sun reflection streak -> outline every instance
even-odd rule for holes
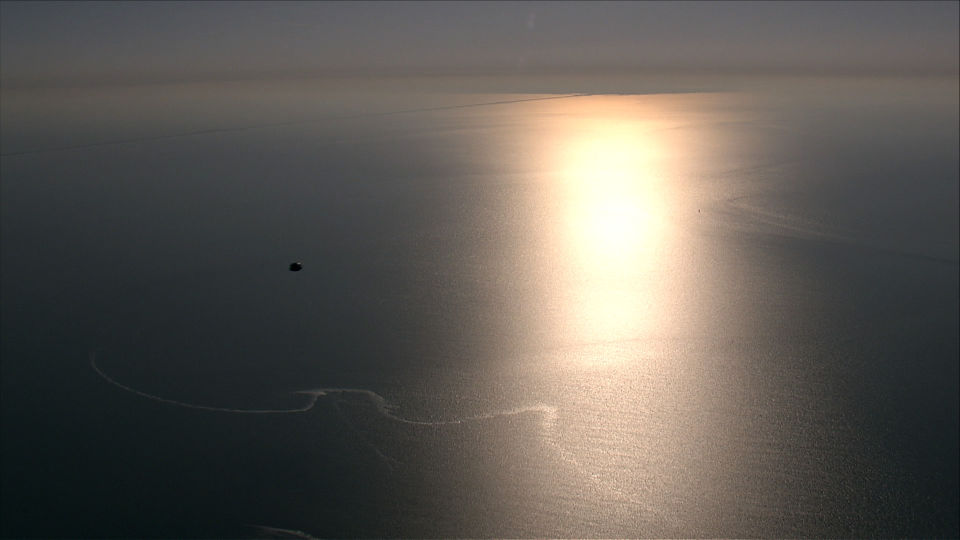
[[[557,157],[561,173],[561,219],[565,226],[562,241],[567,259],[564,264],[570,297],[566,307],[565,333],[579,341],[599,341],[631,339],[654,328],[660,315],[668,265],[665,256],[672,232],[668,218],[670,200],[663,172],[658,167],[659,144],[652,130],[641,121],[593,117],[589,124],[570,129]]]
[[[621,263],[652,252],[662,228],[662,201],[658,201],[656,171],[650,167],[647,153],[652,151],[649,142],[624,129],[614,129],[610,132],[588,135],[582,140],[575,142],[573,150],[564,167],[569,203],[568,223],[572,230],[574,241],[583,255],[596,263],[596,258]]]
[[[753,406],[748,395],[757,382],[737,365],[741,353],[739,335],[742,304],[736,296],[749,291],[750,260],[740,260],[739,238],[728,236],[712,210],[752,182],[725,171],[744,169],[765,153],[762,141],[737,136],[743,123],[723,106],[727,97],[706,95],[663,95],[659,96],[593,96],[550,105],[537,119],[538,166],[544,170],[543,179],[530,194],[531,268],[536,312],[535,338],[549,346],[530,366],[532,380],[553,392],[557,404],[556,445],[569,469],[564,482],[585,485],[585,499],[609,509],[609,522],[640,515],[652,516],[653,535],[677,536],[691,509],[702,503],[728,504],[723,494],[737,486],[729,481],[728,471],[741,471],[741,464],[713,442],[725,441],[736,414],[723,424],[724,412]],[[713,520],[713,509],[696,519]],[[704,486],[712,495],[702,496]]]

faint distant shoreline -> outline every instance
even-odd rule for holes
[[[806,68],[798,69],[786,67],[758,68],[709,69],[674,66],[659,66],[638,68],[588,67],[517,69],[349,69],[274,71],[251,71],[192,73],[93,73],[68,77],[46,76],[0,76],[0,91],[85,89],[174,85],[238,83],[311,83],[348,84],[365,80],[373,80],[385,83],[406,83],[429,80],[438,81],[451,81],[461,79],[495,80],[505,84],[543,79],[588,77],[598,81],[628,79],[636,81],[694,80],[707,81],[746,81],[760,79],[783,80],[795,78],[810,79],[899,79],[948,80],[960,78],[960,69],[935,70],[927,69],[877,69],[865,68],[843,69]]]

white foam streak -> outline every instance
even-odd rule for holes
[[[310,535],[304,531],[298,530],[280,528],[261,525],[248,525],[256,528],[263,534],[270,535],[277,538],[295,538],[313,540],[317,540],[316,537]]]
[[[96,355],[92,351],[89,355],[91,368],[102,378],[111,384],[121,389],[139,396],[155,401],[193,409],[220,412],[250,414],[271,414],[294,413],[306,412],[312,409],[320,395],[312,395],[306,405],[302,407],[289,409],[242,409],[210,406],[194,404],[165,398],[144,392],[125,385],[115,380],[102,371],[96,364]]]
[[[561,460],[569,464],[580,474],[585,476],[599,490],[612,493],[621,500],[639,507],[640,503],[618,488],[609,485],[589,473],[582,463],[562,445],[557,429],[558,411],[556,407],[541,403],[446,420],[424,420],[405,418],[392,412],[390,403],[382,396],[370,390],[350,388],[320,388],[293,392],[309,396],[305,406],[288,409],[243,409],[200,405],[165,398],[144,392],[118,382],[102,371],[96,363],[95,352],[90,352],[90,367],[108,383],[127,392],[158,402],[194,409],[218,412],[245,414],[286,414],[307,412],[314,408],[321,396],[352,394],[362,396],[371,402],[379,414],[393,421],[409,425],[440,427],[528,414],[542,414],[540,425],[541,435],[545,443],[554,448]],[[253,525],[265,533],[288,538],[314,538],[303,531]],[[398,461],[382,452],[375,444],[364,438],[375,454],[393,470]],[[362,433],[342,413],[334,401],[333,406],[342,420],[353,430]]]
[[[307,412],[314,408],[319,398],[331,394],[356,394],[367,398],[381,415],[394,421],[406,424],[422,426],[441,426],[461,424],[466,422],[488,420],[503,417],[534,413],[544,414],[543,426],[545,430],[551,428],[557,419],[557,408],[544,404],[540,404],[487,413],[455,419],[430,421],[405,418],[391,412],[391,405],[380,395],[370,390],[349,388],[323,388],[298,391],[293,393],[309,396],[305,405],[297,408],[283,409],[245,409],[202,405],[169,399],[144,392],[121,383],[112,378],[100,369],[96,362],[96,353],[91,351],[89,355],[91,368],[102,378],[113,386],[136,395],[155,401],[187,408],[209,411],[242,414],[283,414]]]
[[[392,420],[407,424],[423,426],[438,426],[462,424],[467,422],[487,420],[503,417],[532,413],[540,413],[544,415],[544,427],[549,427],[555,422],[557,415],[557,408],[543,404],[539,404],[500,411],[486,413],[454,419],[444,420],[420,420],[405,418],[392,413],[390,404],[380,395],[366,389],[338,388],[321,388],[319,389],[299,391],[295,393],[313,395],[315,400],[322,396],[330,394],[359,394],[369,399],[380,414]]]

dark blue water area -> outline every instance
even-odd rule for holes
[[[957,526],[958,466],[951,458],[958,448],[957,362],[951,360],[958,356],[957,265],[952,262],[911,258],[901,254],[829,243],[801,246],[796,240],[776,241],[755,242],[769,253],[783,254],[781,262],[819,277],[830,303],[822,307],[816,323],[793,327],[801,342],[790,357],[811,361],[804,368],[805,377],[810,377],[825,395],[842,403],[846,421],[856,426],[856,439],[849,442],[851,451],[859,457],[850,461],[847,481],[866,482],[874,485],[851,497],[863,497],[863,529],[851,528],[849,534],[913,534],[923,529],[936,536]],[[924,518],[896,513],[903,504],[924,510]],[[785,320],[760,323],[774,328],[794,324]],[[880,508],[889,514],[871,515]]]
[[[430,176],[419,189],[399,190],[392,174],[366,155],[345,156],[345,151],[314,157],[318,170],[263,166],[259,157],[225,152],[221,159],[168,163],[163,148],[182,154],[218,152],[221,141],[174,142],[144,149],[86,150],[59,160],[33,157],[5,163],[4,256],[4,529],[12,536],[161,537],[256,536],[258,524],[305,530],[321,536],[444,535],[499,530],[497,508],[473,507],[470,499],[499,500],[495,494],[446,487],[451,477],[472,486],[482,471],[495,470],[491,456],[477,455],[481,448],[499,448],[497,456],[537,454],[534,448],[521,453],[509,435],[530,432],[528,418],[513,426],[399,430],[361,398],[322,398],[317,407],[303,414],[252,415],[198,411],[146,399],[106,383],[90,366],[91,355],[114,380],[144,392],[187,403],[239,409],[298,408],[309,399],[291,392],[321,387],[367,388],[388,396],[451,361],[470,362],[463,354],[482,345],[484,316],[467,309],[441,313],[452,280],[435,269],[442,254],[431,228],[448,222],[446,203],[462,204],[478,190],[457,193]],[[425,397],[426,419],[457,418],[457,408],[438,407],[446,397]],[[305,262],[300,274],[286,270],[293,259]],[[402,252],[414,253],[410,264],[393,264]],[[323,161],[348,164],[341,170]]]
[[[695,210],[681,228],[688,281],[670,325],[628,337],[582,341],[562,301],[569,285],[541,263],[562,260],[534,235],[555,216],[543,172],[552,166],[535,160],[536,119],[554,118],[556,108],[472,115],[433,112],[406,118],[355,119],[322,126],[279,127],[8,157],[2,159],[2,535],[9,537],[262,537],[301,533],[316,537],[956,536],[958,528],[958,311],[956,130],[938,119],[839,107],[845,117],[800,115],[796,129],[779,141],[795,165],[757,174],[689,176],[721,194],[689,202]]]

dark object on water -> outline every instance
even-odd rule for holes
[[[295,272],[302,270],[303,265],[299,262],[294,262],[290,264],[289,269],[290,271]]]

